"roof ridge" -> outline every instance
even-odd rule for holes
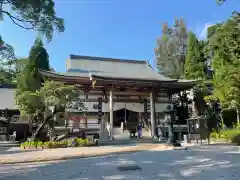
[[[118,62],[128,63],[143,64],[147,64],[147,61],[145,60],[132,60],[128,59],[112,58],[100,57],[94,56],[90,56],[76,55],[70,54],[70,59],[73,60],[78,60],[82,59],[93,60],[105,61]]]
[[[168,79],[174,81],[178,81],[175,79],[173,79],[160,74],[156,71],[154,69],[150,63],[148,61],[146,65],[147,65],[147,68],[149,68],[153,71],[154,71],[155,74],[159,76],[161,76]]]

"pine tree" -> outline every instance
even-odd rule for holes
[[[19,75],[18,77],[18,81],[17,86],[18,84],[18,91],[16,92],[20,93],[26,91],[30,91],[34,92],[39,89],[40,89],[42,81],[42,79],[38,71],[40,69],[46,70],[50,70],[49,61],[49,56],[46,49],[43,46],[43,44],[40,38],[36,38],[35,42],[30,51],[28,59],[28,63],[23,69]]]
[[[50,70],[49,61],[49,56],[46,49],[44,48],[42,40],[39,38],[37,38],[33,46],[30,51],[29,60],[29,64],[34,66],[39,69],[46,70]]]

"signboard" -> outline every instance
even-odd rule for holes
[[[144,119],[146,123],[148,120],[148,114],[149,108],[149,104],[147,100],[148,99],[144,99]]]
[[[98,99],[98,124],[100,124],[102,120],[102,99],[100,96]]]
[[[79,132],[81,130],[79,128],[75,128],[71,131],[75,132]]]
[[[15,122],[19,121],[20,117],[19,115],[13,115],[11,118],[11,122]]]
[[[12,115],[14,116],[10,117],[10,121],[12,122],[16,122],[19,121],[20,117],[19,115]],[[0,116],[0,120],[5,121],[7,122],[7,118],[6,117]]]

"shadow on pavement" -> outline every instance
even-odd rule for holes
[[[34,150],[22,150],[19,148],[13,149],[13,147],[0,147],[0,155],[9,154],[21,153],[25,152],[40,151],[42,151],[38,149],[36,150],[32,149]]]
[[[218,179],[227,180],[240,178],[240,156],[232,153],[227,154],[223,152],[215,153],[215,151],[219,151],[217,145],[215,150],[209,151],[207,152],[194,150],[194,151],[189,150],[183,151],[149,151],[127,154],[91,158],[70,160],[54,162],[20,164],[6,165],[1,165],[0,170],[1,175],[0,180],[20,179],[39,180],[43,179],[48,180],[56,179],[59,180],[77,180],[75,179],[82,180],[128,180],[145,179],[168,180],[173,179],[180,180],[209,179]],[[137,165],[142,169],[136,171],[132,170],[124,171],[119,171],[118,166],[131,165]],[[232,149],[226,149],[226,152]]]

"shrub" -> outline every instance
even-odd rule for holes
[[[37,148],[38,141],[27,141],[23,143],[21,143],[20,147],[25,149],[26,148]]]
[[[240,145],[240,133],[236,134],[234,137],[233,135],[232,142],[233,143],[237,144],[235,145]]]
[[[77,138],[76,137],[77,146],[86,146],[88,144],[88,140],[87,139]]]
[[[210,134],[210,138],[213,139],[218,139],[219,137],[219,133],[215,131],[214,131]]]
[[[21,143],[20,147],[24,149],[26,148],[30,149],[28,148],[64,148],[70,146],[68,145],[73,143],[73,141],[75,142],[75,146],[73,147],[84,146],[88,145],[88,143],[87,139],[78,138],[74,138],[76,139],[72,140],[66,141],[68,140],[60,141],[48,141],[44,142],[40,141],[27,141],[23,143]]]
[[[211,139],[222,139],[235,144],[240,145],[240,126],[238,125],[234,126],[234,127],[235,128],[223,130],[219,132],[217,132],[215,131],[210,134]]]

